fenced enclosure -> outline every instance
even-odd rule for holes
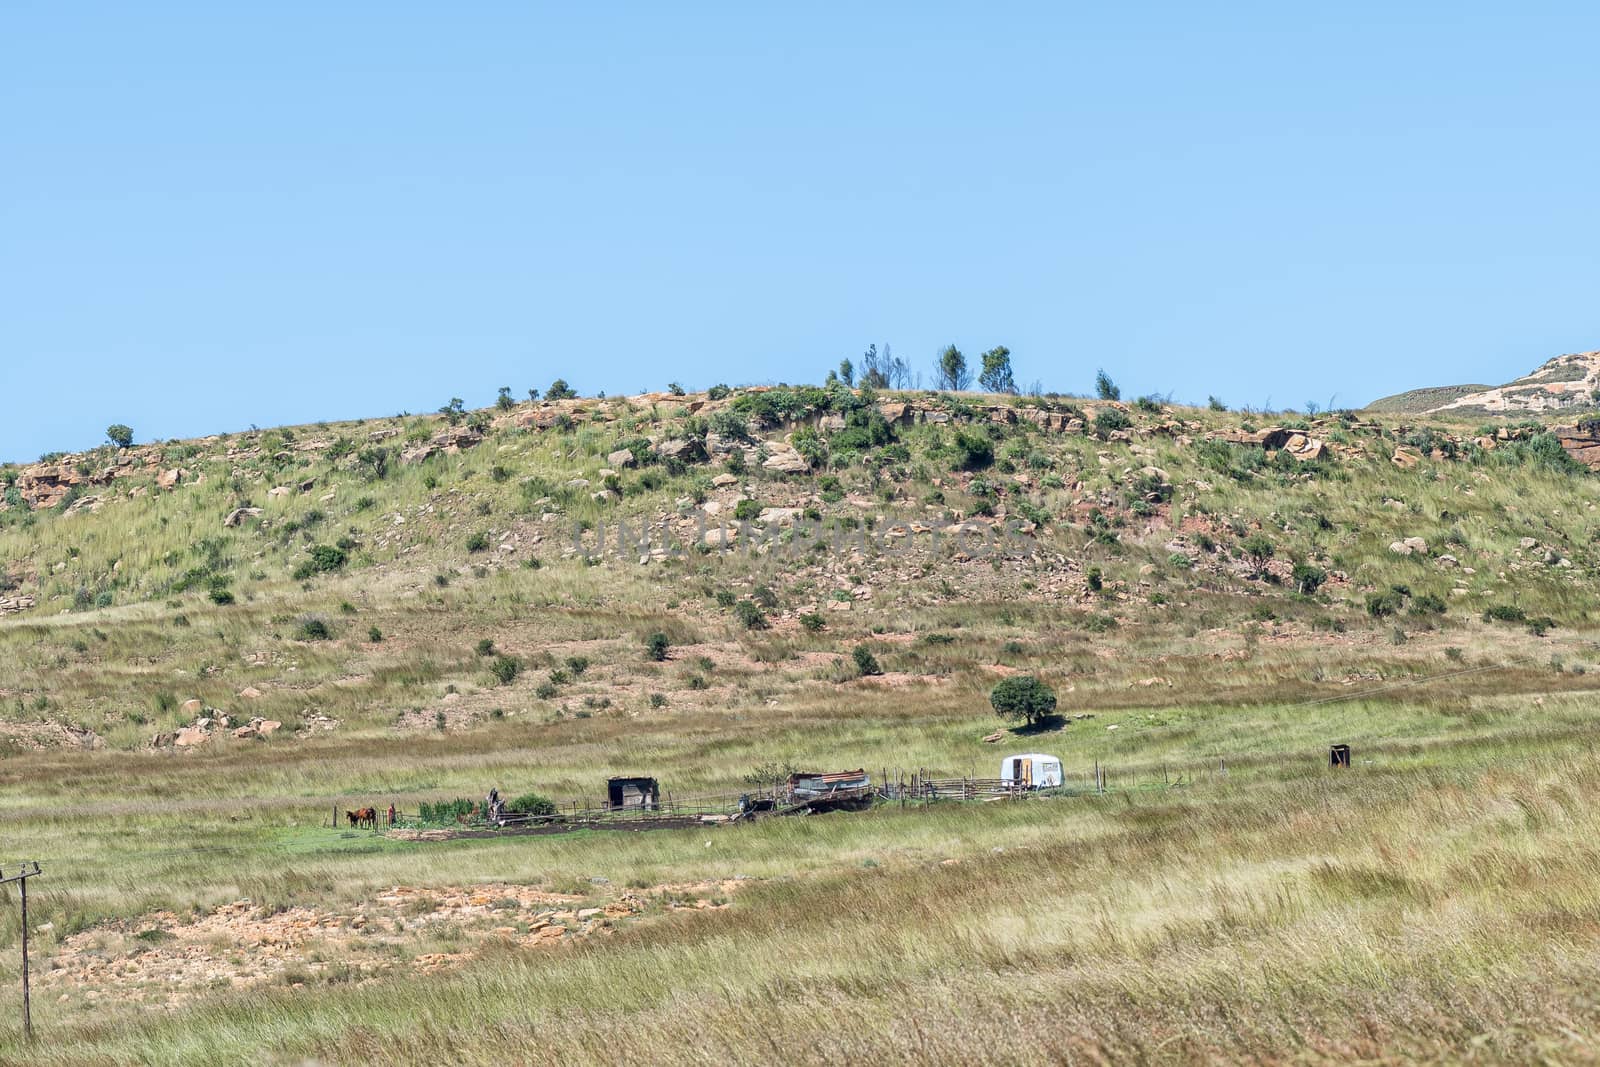
[[[424,804],[414,813],[379,808],[373,829],[445,830],[456,834],[557,833],[586,829],[643,830],[741,822],[759,818],[839,810],[862,811],[880,802],[907,806],[952,802],[988,802],[1062,798],[1181,788],[1199,781],[1228,777],[1228,760],[1222,759],[1175,767],[1165,764],[1124,766],[1114,769],[1097,762],[1077,772],[1063,772],[1061,785],[1038,788],[1011,780],[934,773],[928,769],[881,768],[875,783],[867,776],[820,792],[795,789],[793,780],[753,786],[743,793],[720,792],[678,796],[667,790],[655,794],[649,804],[612,804],[609,797],[572,799],[539,813],[502,810],[491,820],[480,803],[464,800]],[[333,814],[334,826],[340,825],[341,812],[336,804]]]

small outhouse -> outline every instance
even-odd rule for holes
[[[653,810],[659,808],[659,786],[655,778],[640,776],[617,776],[607,779],[607,807],[611,809],[642,809]]]
[[[1061,760],[1048,754],[1031,753],[1008,756],[1002,761],[1000,775],[1002,781],[1021,788],[1032,789],[1059,787],[1063,782]]]

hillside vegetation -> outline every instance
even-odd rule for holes
[[[1009,1046],[1021,1062],[1244,1059],[1593,1059],[1596,905],[1593,587],[1600,556],[1600,497],[1582,428],[1347,413],[1269,417],[1154,402],[854,389],[838,385],[532,402],[105,449],[3,468],[0,815],[8,839],[48,868],[31,890],[39,1063],[748,1061],[778,1050],[799,1061],[970,1062]],[[1061,755],[1070,795],[636,834],[402,839],[329,826],[330,812],[538,792],[563,803],[593,798],[608,774],[653,773],[673,795],[734,795],[784,768],[914,770],[988,778],[1010,751]],[[997,682],[1037,676],[1060,696],[1055,717],[1008,729],[989,707]],[[16,915],[0,912],[0,984],[15,978]],[[1326,769],[1332,742],[1355,747],[1350,772]],[[0,1050],[22,1054],[12,1020]]]

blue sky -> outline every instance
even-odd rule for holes
[[[818,379],[874,341],[926,370],[940,346],[1010,347],[1020,380],[1081,393],[1103,365],[1125,390],[1256,405],[1355,404],[1414,385],[1507,380],[1558,353],[1600,347],[1594,295],[1600,291],[1600,69],[1592,62],[1600,9],[1581,4],[1089,5],[416,4],[58,4],[12,0],[0,17],[0,459],[94,445],[110,421],[132,424],[141,440],[436,407],[456,395],[477,406],[562,376],[584,392]]]

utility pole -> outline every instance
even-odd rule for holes
[[[28,946],[29,927],[27,912],[27,879],[42,874],[37,860],[22,864],[18,872],[7,877],[0,868],[0,885],[19,882],[21,897],[21,943],[22,965],[23,1021],[24,1040],[28,1043],[32,1043],[31,1011],[29,981],[29,969]]]

